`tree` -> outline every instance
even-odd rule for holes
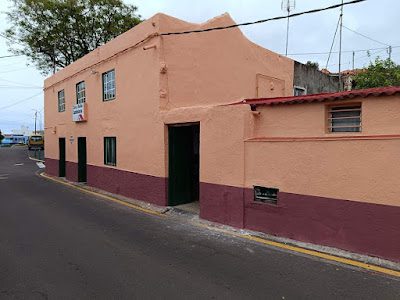
[[[10,26],[5,32],[10,50],[15,54],[21,54],[27,56],[34,65],[45,75],[51,73],[54,68],[63,68],[96,48],[104,44],[113,38],[130,29],[142,21],[140,15],[136,14],[137,6],[123,4],[123,0],[12,0],[13,6],[7,14]]]
[[[4,135],[2,133],[0,129],[0,143],[1,145],[3,138],[4,140]]]
[[[400,65],[398,65],[391,60],[387,59],[383,60],[378,57],[374,62],[371,62],[367,69],[355,75],[353,79],[353,85],[355,89],[370,88],[374,87],[395,86],[400,86]]]
[[[309,67],[314,68],[318,70],[319,69],[319,65],[318,62],[307,61],[305,65]]]

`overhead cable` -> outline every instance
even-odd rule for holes
[[[342,25],[344,28],[354,33],[363,37],[372,41],[388,47],[391,46],[387,44],[382,42],[378,41],[377,40],[367,36],[352,29],[344,25]]]
[[[178,35],[188,34],[193,33],[197,33],[228,29],[237,27],[258,24],[278,20],[295,17],[307,14],[310,14],[337,8],[366,1],[367,0],[355,0],[351,1],[330,6],[323,8],[315,9],[287,15],[269,18],[251,22],[240,23],[238,24],[234,24],[226,26],[215,27],[203,29],[193,30],[174,32],[160,33],[161,36]]]
[[[0,56],[0,59],[4,58],[8,58],[22,56],[24,55],[17,54],[16,55],[12,55]]]
[[[351,50],[345,50],[341,52],[343,53],[362,52],[368,51],[379,50],[387,50],[387,47],[380,47],[378,48],[361,49]],[[299,53],[289,53],[288,55],[296,56],[305,55],[322,55],[329,54],[329,52],[303,52]],[[398,46],[394,46],[391,48],[399,48],[400,46],[400,45],[396,45]],[[337,53],[340,51],[333,51],[331,53]]]
[[[42,94],[42,90],[41,92],[27,98],[22,99],[15,102],[11,104],[1,107],[0,106],[0,111],[4,109],[6,109],[12,107],[21,103],[29,100],[38,96]]]
[[[333,38],[329,53],[326,64],[326,68],[327,68],[333,48],[335,42],[336,36],[342,16],[340,16],[338,20],[337,24]]]

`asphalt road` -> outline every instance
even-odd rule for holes
[[[148,215],[127,207],[86,194],[35,175],[36,164],[27,158],[27,150],[22,148],[0,148],[0,299],[215,299],[400,299],[400,280],[395,278],[280,250],[253,242],[217,233],[171,216],[164,217]]]

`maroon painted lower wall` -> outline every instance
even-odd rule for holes
[[[380,257],[400,263],[400,207],[366,203],[354,201],[342,200],[280,192],[277,205],[253,202],[253,189],[234,187],[208,183],[200,183],[200,217],[208,220],[241,228],[245,228],[296,240],[334,247],[359,253]],[[87,184],[114,193],[163,206],[167,205],[167,179],[110,168],[87,165]],[[51,175],[58,176],[58,160],[45,158],[46,172]],[[67,162],[66,167],[66,175],[68,180],[77,181],[77,163]]]
[[[71,180],[69,181],[77,182],[78,180],[78,164],[74,162],[67,161],[66,164],[66,179]]]
[[[87,184],[107,191],[113,193],[144,201],[158,205],[163,206],[167,205],[166,193],[167,179],[159,177],[135,173],[111,168],[88,165],[87,168]]]
[[[241,228],[243,228],[243,215],[244,211],[243,200],[243,193],[245,189],[231,186],[226,186],[200,182],[200,217],[208,220]]]
[[[47,158],[45,158],[45,172],[50,175],[54,176],[58,176],[59,174],[59,160]]]
[[[342,200],[279,192],[278,206],[253,202],[253,190],[248,189],[245,193],[245,224],[246,228],[296,240],[340,248],[354,252],[380,257],[400,262],[400,207],[375,204],[354,201]]]

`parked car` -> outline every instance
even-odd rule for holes
[[[29,150],[34,149],[44,149],[44,137],[40,135],[33,135],[29,137],[28,144],[28,148]]]

